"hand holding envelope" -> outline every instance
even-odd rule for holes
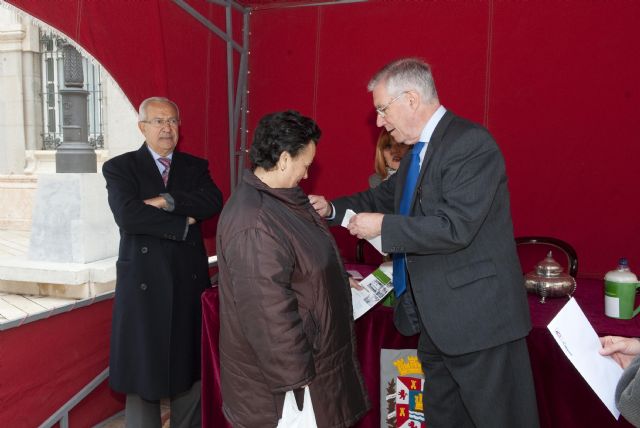
[[[618,381],[622,374],[622,368],[610,357],[599,354],[602,348],[600,339],[573,297],[571,298],[552,320],[547,327],[566,356],[617,420],[620,415],[615,403],[615,392]]]
[[[640,339],[636,338],[631,338],[616,336],[607,336],[599,338],[603,347],[600,351],[600,355],[609,355],[625,370],[633,360],[640,355]]]

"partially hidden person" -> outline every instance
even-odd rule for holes
[[[622,375],[617,385],[615,393],[615,399],[616,405],[623,417],[636,427],[640,427],[640,339],[615,336],[607,336],[599,338],[603,347],[600,351],[601,354],[611,356],[624,370]]]
[[[375,173],[369,177],[369,187],[373,188],[389,178],[396,172],[400,165],[400,161],[410,148],[410,146],[396,142],[390,134],[383,128],[380,133],[376,145],[374,164]]]

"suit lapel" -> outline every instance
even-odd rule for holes
[[[447,110],[435,129],[427,146],[427,149],[421,167],[416,188],[415,188],[409,212],[413,212],[414,207],[417,200],[417,195],[421,191],[424,181],[426,172],[433,158],[433,153],[437,151],[441,144],[445,131],[455,116],[451,112]],[[405,183],[408,170],[408,165],[409,161],[406,155],[401,162],[402,175],[398,179],[395,195],[395,212],[399,213],[400,200]]]
[[[175,189],[180,187],[180,181],[181,175],[185,170],[184,158],[181,153],[174,150],[172,158],[171,168],[168,181],[167,188],[168,192],[171,188]]]
[[[136,153],[136,161],[138,172],[150,183],[152,183],[153,187],[158,189],[158,194],[166,191],[160,172],[153,157],[149,151],[149,150],[144,142],[140,149]]]
[[[443,136],[446,129],[449,125],[453,118],[453,114],[447,111],[438,124],[434,130],[429,143],[427,149],[423,163],[420,172],[419,181],[422,182],[425,172],[427,169],[433,158],[433,153],[438,150],[439,146],[441,145]]]
[[[395,186],[394,199],[394,211],[397,215],[400,211],[400,203],[402,196],[402,190],[405,184],[408,171],[409,157],[405,155],[401,160],[398,170],[395,175],[397,181]]]

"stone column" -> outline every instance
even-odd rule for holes
[[[40,44],[40,32],[37,26],[33,25],[31,18],[25,18],[24,19],[26,34],[23,40],[22,53],[22,66],[23,107],[24,111],[23,116],[24,122],[25,150],[40,150],[43,146],[42,136],[43,128],[42,85],[42,70]]]
[[[23,174],[25,164],[24,99],[22,80],[22,43],[26,33],[24,28],[16,14],[0,7],[0,95],[0,143],[0,174]]]

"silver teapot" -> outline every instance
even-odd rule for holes
[[[546,297],[555,297],[570,296],[575,292],[576,286],[576,280],[568,274],[564,273],[562,268],[559,263],[554,260],[552,256],[552,251],[549,251],[545,259],[536,265],[535,270],[530,272],[525,275],[525,287],[528,292],[538,294],[541,298],[540,303],[545,303]]]

